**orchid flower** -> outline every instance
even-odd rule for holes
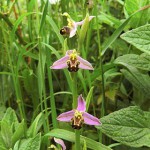
[[[76,50],[68,50],[66,53],[66,55],[53,63],[53,65],[49,68],[54,69],[58,69],[69,68],[67,69],[71,72],[75,72],[78,71],[79,68],[84,69],[90,70],[94,70],[94,69],[90,63],[86,60],[82,58],[78,55]]]
[[[62,150],[66,150],[66,147],[63,140],[59,139],[54,137],[54,141],[58,144],[61,145],[62,149]],[[56,146],[54,145],[52,145],[48,148],[55,148],[53,149],[58,150]]]
[[[77,29],[77,27],[83,25],[83,24],[85,20],[85,19],[79,22],[76,22],[72,19],[71,18],[69,14],[65,12],[64,14],[63,12],[63,16],[66,16],[67,18],[68,25],[63,27],[60,31],[60,34],[65,35],[69,35],[69,38],[73,37],[76,33]],[[96,16],[89,16],[89,21],[90,21]]]
[[[86,112],[86,106],[85,101],[82,96],[81,94],[78,98],[78,104],[77,109],[73,110],[60,114],[57,118],[57,120],[65,122],[72,122],[72,127],[75,129],[79,129],[81,128],[83,123],[90,125],[101,125],[101,123],[99,119],[90,114]]]

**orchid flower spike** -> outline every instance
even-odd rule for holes
[[[90,63],[86,60],[80,57],[77,52],[76,50],[68,50],[66,53],[66,55],[53,63],[53,65],[49,68],[54,69],[60,69],[69,68],[67,69],[71,72],[77,72],[79,68],[89,70],[94,70],[94,69]]]
[[[65,122],[72,122],[72,127],[75,129],[79,129],[81,128],[83,123],[90,125],[101,125],[101,123],[99,119],[90,114],[86,112],[86,106],[85,101],[82,96],[81,94],[78,98],[78,104],[77,109],[73,110],[60,114],[57,118],[57,120]]]
[[[79,22],[75,22],[70,16],[69,14],[65,12],[65,13],[62,14],[62,15],[67,17],[67,19],[68,25],[63,27],[60,31],[60,34],[65,35],[69,35],[69,38],[73,37],[76,33],[77,29],[77,27],[83,25],[85,19]],[[90,21],[96,16],[89,16],[89,21]]]

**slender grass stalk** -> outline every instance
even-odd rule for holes
[[[101,71],[102,85],[102,103],[101,112],[101,116],[102,118],[105,114],[105,92],[104,77],[104,72],[103,67],[102,56],[101,52],[102,54],[100,42],[100,38],[98,24],[98,13],[96,13],[96,20],[97,26],[97,31],[98,45],[100,60],[100,65]],[[97,12],[99,10],[95,11]]]
[[[101,86],[102,92],[102,97],[101,112],[101,116],[102,118],[105,114],[105,92],[104,77],[104,72],[103,67],[102,56],[101,52],[102,54],[100,42],[100,38],[98,24],[98,8],[96,12],[96,17],[97,31],[98,46],[99,51],[100,61],[101,74],[102,82],[102,86],[101,84],[102,88]],[[100,131],[99,136],[99,140],[102,144],[102,134]]]
[[[49,67],[47,68],[48,70],[48,77],[49,81],[50,93],[50,101],[52,116],[52,123],[54,128],[57,128],[58,126],[57,119],[56,121],[57,116],[56,109],[55,101],[53,88],[52,73],[51,69]]]

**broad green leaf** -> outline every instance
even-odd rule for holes
[[[40,150],[41,140],[41,134],[37,134],[34,138],[32,138],[28,144],[27,144],[25,149],[23,150]]]
[[[150,98],[150,79],[149,75],[145,74],[143,74],[140,72],[135,68],[124,63],[121,64],[124,65],[129,71],[129,73],[127,73],[128,71],[124,69],[123,71],[122,69],[122,71],[126,78],[130,81],[133,86],[145,95],[145,97]]]
[[[126,108],[112,113],[102,118],[101,117],[102,126],[96,127],[99,129],[105,134],[110,137],[114,140],[126,145],[134,147],[138,147],[145,146],[150,147],[150,112],[142,111],[139,107],[133,106]]]
[[[1,131],[0,134],[0,150],[7,150],[8,149],[6,144],[5,146],[5,142],[3,138],[2,139]]]
[[[75,142],[75,133],[65,130],[61,129],[56,129],[52,130],[44,136],[48,136],[48,137],[50,136],[60,138],[71,142]],[[102,144],[91,139],[87,138],[83,136],[80,136],[81,143],[82,145],[86,142],[87,149],[88,148],[95,150],[110,150],[112,149]]]
[[[145,53],[141,54],[143,55],[129,54],[127,54],[119,57],[113,62],[116,64],[121,64],[122,62],[137,68],[142,70],[149,71],[150,71],[150,55],[148,55]]]
[[[121,25],[121,21],[118,19],[114,17],[109,14],[109,15],[103,12],[101,12],[101,13],[98,17],[98,21],[101,23],[105,23],[112,27],[116,29],[117,28]]]
[[[11,126],[14,124],[15,126],[15,130],[17,128],[19,123],[16,115],[14,110],[13,109],[9,107],[6,111],[6,112],[2,120],[2,121],[6,121],[10,127]]]
[[[2,122],[1,120],[1,137],[4,143],[5,143],[5,147],[10,148],[11,148],[12,144],[12,142],[11,138],[13,134],[11,128],[11,127],[8,123],[8,121],[7,123],[4,119]]]
[[[140,27],[127,32],[121,35],[122,40],[123,39],[137,48],[143,52],[145,52],[149,54],[150,54],[150,24],[146,25]]]
[[[41,140],[41,134],[37,134],[35,137],[21,140],[17,141],[15,145],[14,146],[13,150],[40,150]]]
[[[125,6],[124,4],[125,9],[123,10],[127,11],[125,13],[129,16],[133,13],[138,10],[142,7],[146,6],[146,5],[150,4],[150,0],[125,0]],[[130,22],[131,27],[134,28],[135,28],[142,25],[146,24],[148,22],[150,13],[149,9],[148,9],[143,12],[139,13],[132,17],[131,21]]]
[[[21,123],[20,122],[16,131],[15,131],[12,137],[12,145],[14,145],[17,141],[18,140],[22,138],[24,136],[25,136],[24,132],[25,134],[25,124],[24,119]]]
[[[136,104],[137,105],[144,110],[149,110],[150,106],[150,78],[148,74],[143,74],[139,72],[136,68],[130,66],[130,68],[128,65],[128,71],[124,69],[121,70],[126,79],[129,80],[133,87],[133,98]]]

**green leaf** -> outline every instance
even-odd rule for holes
[[[132,84],[137,89],[145,95],[145,97],[149,98],[150,96],[150,80],[149,75],[140,73],[137,69],[133,67],[126,64],[121,63],[129,70],[129,72],[126,70],[125,69],[123,70],[122,71],[125,76]]]
[[[79,45],[78,49],[80,50],[81,47],[82,49],[82,45],[84,41],[88,28],[89,24],[89,14],[87,14],[84,20],[84,22],[81,28],[79,36]]]
[[[125,9],[123,9],[127,12],[124,12],[128,15],[130,15],[141,8],[141,7],[145,7],[144,6],[149,4],[150,2],[150,0],[125,0]],[[132,17],[131,22],[130,20],[130,24],[132,28],[137,28],[135,27],[143,25],[147,23],[149,19],[150,11],[147,9],[146,11],[139,13]]]
[[[6,145],[4,140],[1,134],[1,131],[0,133],[0,150],[8,150],[7,145]]]
[[[49,1],[47,0],[46,5],[45,3],[43,14],[41,19],[40,26],[39,34],[41,34],[41,31],[45,22],[46,14],[47,14],[48,4]]]
[[[146,25],[140,27],[127,32],[121,35],[122,40],[123,39],[137,48],[143,52],[145,52],[149,54],[150,54],[150,24]]]
[[[13,149],[14,150],[40,150],[41,140],[41,134],[37,134],[35,137],[21,140],[17,141]]]
[[[53,19],[51,18],[53,17],[49,17],[47,14],[46,19],[51,26],[54,31],[56,34],[63,48],[64,41],[64,38],[60,35],[60,31],[57,26]]]
[[[7,123],[4,119],[2,122],[1,120],[1,137],[4,143],[5,143],[5,147],[10,148],[11,148],[12,144],[12,142],[11,138],[13,134],[11,128],[11,127],[8,123],[8,121]]]
[[[128,70],[123,69],[121,70],[127,80],[129,80],[133,87],[133,91],[134,97],[133,97],[136,104],[137,105],[144,110],[149,110],[150,106],[149,103],[150,105],[150,78],[148,74],[143,74],[140,72],[135,68],[131,66],[123,64],[125,65],[123,66],[126,66]]]
[[[130,15],[122,24],[118,27],[110,37],[109,39],[108,37],[108,39],[104,44],[102,48],[102,54],[100,55],[104,55],[104,54],[109,46],[114,42],[123,30],[133,16],[138,13],[142,11],[144,11],[150,7],[150,5],[148,5],[144,7]]]
[[[114,140],[126,145],[134,147],[138,147],[145,146],[150,147],[150,112],[142,111],[139,107],[133,106],[126,108],[112,113],[102,118],[101,117],[102,126],[96,127],[99,129],[105,134],[110,137]]]
[[[40,150],[41,140],[41,134],[38,134],[38,135],[31,139],[29,143],[27,144],[25,149],[23,150]]]
[[[93,93],[94,86],[92,87],[91,87],[89,92],[86,98],[86,110],[87,112],[90,104],[90,103]]]
[[[75,142],[75,133],[65,130],[61,129],[56,129],[52,130],[44,136],[50,136],[60,138],[71,142]],[[103,150],[110,150],[112,149],[102,144],[91,139],[87,138],[83,136],[80,136],[81,144],[83,145],[86,141],[86,145],[88,149],[89,148],[95,150],[100,150],[98,149]],[[85,142],[84,141],[85,139]]]
[[[36,135],[41,127],[43,123],[44,119],[43,120],[43,115],[41,112],[35,119],[29,128],[27,132],[27,135],[30,137],[32,137],[36,136]]]
[[[2,120],[2,121],[6,121],[8,124],[10,126],[14,124],[15,126],[15,130],[17,128],[19,123],[16,115],[14,110],[13,109],[9,107],[6,111],[6,112]]]
[[[127,54],[119,57],[113,62],[116,64],[126,63],[127,64],[142,70],[149,71],[150,71],[150,55],[148,55],[145,53],[141,54],[143,55],[129,54]]]
[[[12,145],[14,145],[17,141],[18,140],[22,137],[24,136],[25,130],[25,124],[24,119],[18,126],[17,130],[15,131],[12,137]]]

